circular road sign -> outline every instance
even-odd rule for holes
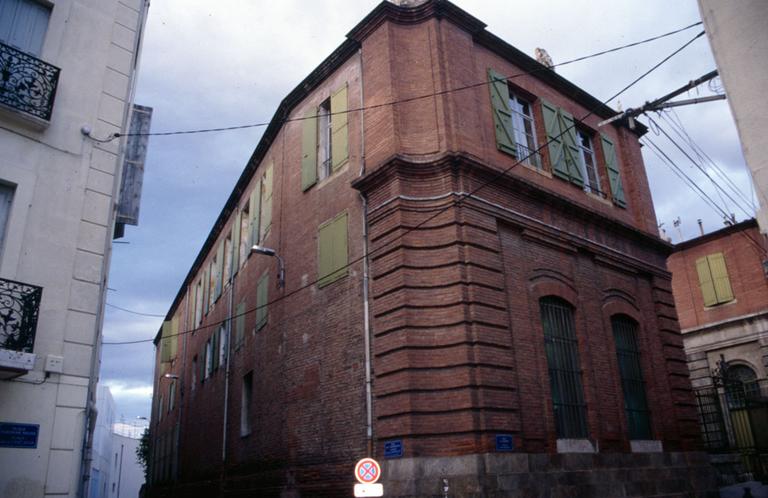
[[[381,472],[380,464],[371,458],[363,458],[355,465],[355,476],[358,481],[363,484],[371,484],[376,482],[380,478]]]

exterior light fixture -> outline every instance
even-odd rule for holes
[[[164,378],[171,379],[179,379],[179,375],[170,373],[167,373],[163,375]]]
[[[250,253],[255,253],[273,257],[277,257],[279,265],[278,272],[278,287],[283,289],[285,282],[285,271],[284,262],[282,258],[278,255],[274,249],[265,247],[258,245],[253,245],[251,248]]]

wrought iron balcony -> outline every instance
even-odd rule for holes
[[[60,69],[33,56],[0,42],[0,103],[46,121],[50,121],[59,77]]]
[[[0,278],[0,349],[4,349],[24,353],[32,353],[34,344],[39,310],[42,294],[42,287]]]

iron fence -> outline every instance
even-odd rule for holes
[[[33,56],[8,45],[0,43],[0,103],[44,120],[50,121],[59,77],[60,69]]]

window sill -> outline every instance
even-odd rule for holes
[[[551,179],[553,176],[550,172],[525,163],[521,163],[519,164],[528,170],[532,171],[538,174]]]
[[[739,301],[735,298],[731,300],[719,303],[708,306],[704,305],[704,310],[708,311],[717,309],[729,306],[737,303]]]
[[[663,452],[663,446],[661,440],[630,440],[631,449],[632,453],[659,453]]]
[[[613,206],[613,204],[606,196],[585,191],[585,193],[588,197],[604,204],[608,206]]]
[[[597,453],[596,449],[592,442],[588,439],[557,439],[557,453]]]

